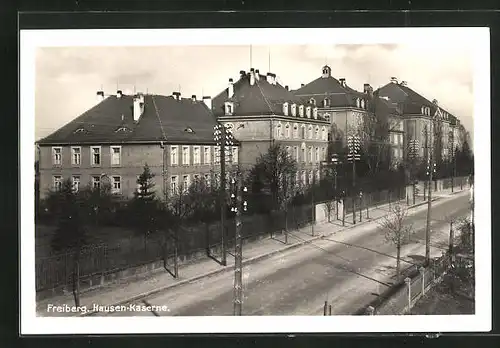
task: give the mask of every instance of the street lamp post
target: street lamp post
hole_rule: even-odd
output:
[[[410,178],[412,182],[413,198],[413,205],[415,205],[415,197],[416,189],[415,180],[413,176],[414,172],[415,159],[417,158],[419,150],[419,141],[415,139],[410,141],[409,155],[411,163],[410,164]]]
[[[426,227],[426,242],[425,246],[426,250],[425,259],[425,263],[428,265],[430,262],[430,226],[432,203],[432,181],[433,175],[436,171],[436,165],[433,161],[433,157],[432,134],[432,130],[433,122],[431,122],[431,130],[426,135],[426,144],[428,156],[428,161],[426,174],[428,177],[428,205]]]
[[[339,219],[338,208],[338,203],[337,184],[337,165],[340,163],[338,159],[338,155],[336,154],[332,154],[331,163],[333,167],[334,181],[335,202],[336,204],[336,217],[337,221]]]
[[[347,142],[348,146],[348,161],[352,161],[353,168],[352,183],[353,191],[352,195],[353,199],[353,224],[356,224],[356,210],[355,203],[356,197],[355,190],[356,168],[355,162],[360,160],[360,136],[348,136]]]
[[[226,218],[226,171],[225,165],[226,159],[226,146],[230,152],[229,146],[232,146],[234,142],[232,131],[228,126],[220,123],[214,126],[214,140],[219,147],[220,157],[220,183],[219,194],[221,214],[221,250],[222,248],[221,264],[225,266],[227,264],[226,255],[227,251],[226,250],[225,226]]]

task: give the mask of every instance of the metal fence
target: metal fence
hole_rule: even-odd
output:
[[[367,307],[364,314],[373,315],[398,315],[409,312],[415,303],[436,283],[440,281],[442,276],[449,267],[449,257],[446,253],[441,258],[434,260],[428,268],[422,268],[414,269],[411,275],[391,290],[391,295],[386,298],[379,304],[373,304]]]
[[[79,278],[83,279],[96,275],[102,275],[112,273],[122,269],[130,268],[157,261],[172,259],[175,254],[175,242],[171,233],[160,232],[147,238],[143,236],[130,237],[111,247],[105,244],[89,246],[82,249],[78,258],[79,262]],[[274,212],[268,215],[261,215],[243,216],[242,237],[248,240],[283,230],[286,225],[289,230],[295,230],[309,223],[313,220],[311,205],[302,206],[289,208],[286,221],[284,212]],[[75,270],[75,252],[69,252],[36,259],[35,263],[36,271],[36,290],[40,291],[70,284]],[[220,222],[210,224],[203,224],[180,226],[177,232],[177,256],[186,258],[195,253],[221,245],[221,229]],[[234,247],[235,235],[235,226],[233,218],[228,218],[226,223],[227,243],[228,248]]]

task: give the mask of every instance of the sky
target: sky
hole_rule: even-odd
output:
[[[453,42],[425,49],[419,44],[299,45],[246,46],[198,46],[102,47],[40,47],[36,49],[35,84],[35,136],[36,140],[48,135],[95,105],[96,92],[102,88],[106,94],[115,94],[118,89],[131,93],[135,91],[167,95],[179,90],[185,98],[195,94],[199,99],[203,95],[213,97],[227,87],[229,77],[238,80],[240,70],[248,71],[252,67],[264,74],[270,71],[276,74],[280,83],[295,89],[321,76],[321,67],[327,63],[332,69],[332,75],[337,78],[344,78],[350,87],[362,91],[364,83],[370,83],[375,89],[388,83],[393,75],[429,100],[438,99],[439,105],[458,117],[473,137],[473,78],[472,49],[462,42]]]

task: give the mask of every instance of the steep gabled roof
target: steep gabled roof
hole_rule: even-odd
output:
[[[442,107],[438,106],[410,88],[408,86],[391,82],[378,89],[377,92],[380,96],[387,96],[394,102],[402,104],[404,113],[411,114],[420,114],[422,106],[430,107],[431,115],[435,113],[437,109],[450,115],[449,122],[456,122],[457,118]]]
[[[309,99],[314,97],[317,105],[321,106],[324,99],[327,98],[330,100],[330,106],[335,107],[356,106],[356,98],[366,98],[366,94],[353,89],[347,85],[343,86],[340,81],[328,74],[320,77],[312,81],[300,88],[293,91],[296,96]]]
[[[202,101],[194,101],[184,98],[177,100],[173,96],[151,95],[144,95],[144,112],[136,123],[133,118],[133,96],[125,95],[119,98],[115,96],[110,96],[81,115],[53,133],[37,142],[40,146],[44,144],[115,143],[163,141],[170,143],[213,143],[213,127],[216,123],[215,118]]]
[[[283,115],[283,110],[282,105],[286,102],[300,104],[308,104],[305,100],[297,97],[285,88],[279,83],[272,84],[268,81],[266,76],[259,74],[259,78],[255,80],[254,86],[250,84],[250,78],[248,73],[241,75],[238,81],[234,82],[233,86],[234,90],[234,95],[228,100],[228,87],[212,99],[212,111],[217,116],[224,116],[224,105],[226,101],[231,101],[234,105],[234,116],[263,115],[273,114],[278,115]]]

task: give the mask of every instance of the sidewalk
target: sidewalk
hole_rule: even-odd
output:
[[[94,304],[99,305],[118,305],[134,301],[174,287],[234,269],[234,257],[227,253],[227,266],[222,266],[211,259],[207,258],[197,260],[179,267],[179,278],[175,279],[169,273],[162,269],[149,274],[121,279],[116,283],[82,293],[80,297],[80,305],[91,310]],[[352,214],[346,215],[344,227],[341,220],[336,220],[334,216],[330,222],[325,222],[313,226],[309,225],[299,230],[289,231],[288,236],[288,244],[284,244],[285,236],[282,234],[243,245],[243,265],[259,261],[285,251],[299,247],[330,235],[349,230],[382,217],[389,213],[389,204],[369,208],[369,219],[366,218],[366,208],[363,212],[363,219],[359,223],[359,210],[356,217],[357,224],[352,224]],[[47,305],[60,306],[74,306],[74,300],[72,293],[38,301],[36,310],[38,316],[77,316],[83,313],[57,313],[47,312]],[[421,201],[408,208],[420,206],[426,203]],[[440,199],[440,197],[434,197],[432,201]],[[314,237],[311,233],[314,228]]]

